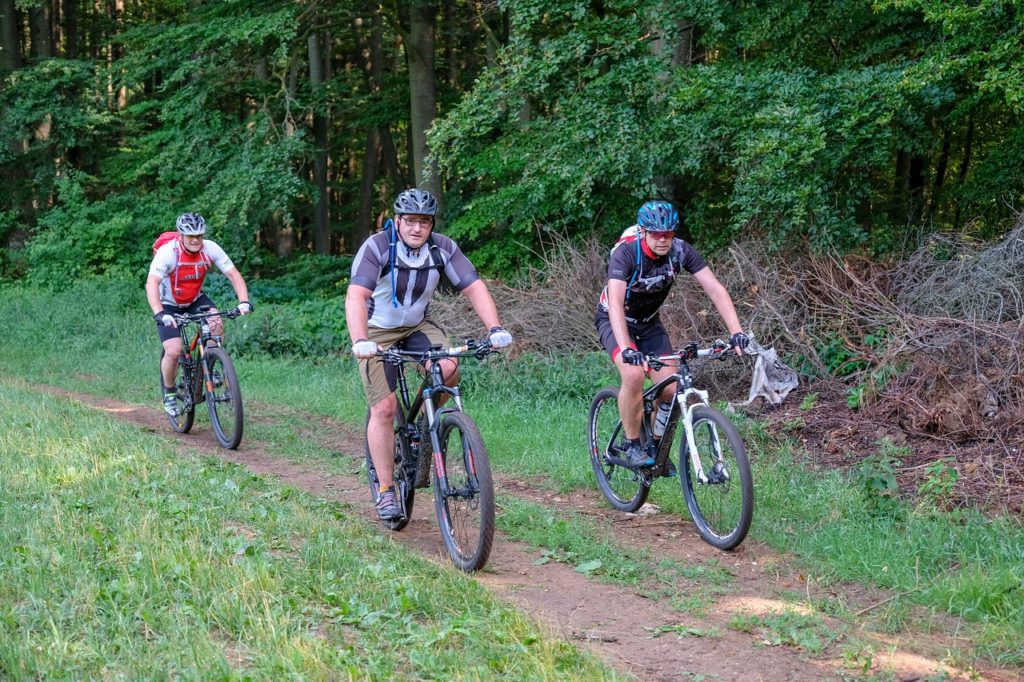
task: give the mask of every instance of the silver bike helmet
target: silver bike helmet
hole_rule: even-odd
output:
[[[177,218],[176,223],[176,228],[179,234],[184,235],[203,235],[206,230],[206,224],[204,219],[199,213],[184,213]]]
[[[438,203],[433,194],[428,191],[414,188],[401,192],[398,196],[394,204],[394,210],[396,215],[410,214],[419,214],[423,215],[436,216],[438,208]]]

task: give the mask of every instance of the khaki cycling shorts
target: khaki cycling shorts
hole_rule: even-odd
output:
[[[426,351],[432,346],[449,346],[449,340],[445,332],[433,322],[427,319],[413,327],[403,327],[392,329],[368,328],[369,340],[374,342],[383,350],[397,344],[404,349],[412,351]],[[394,366],[386,365],[377,358],[358,360],[359,372],[369,405],[375,405],[395,391],[397,384],[397,370]]]

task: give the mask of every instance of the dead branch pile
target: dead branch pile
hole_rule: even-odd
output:
[[[503,325],[511,331],[516,340],[516,352],[526,351],[564,353],[581,353],[600,349],[594,324],[594,315],[599,295],[606,281],[608,249],[591,240],[575,246],[558,242],[544,254],[543,267],[530,270],[521,285],[511,285],[498,281],[488,281],[488,287],[495,300]],[[479,320],[463,296],[445,296],[437,298],[431,305],[431,316],[455,338],[479,338],[482,334]]]
[[[900,426],[909,434],[942,438],[954,444],[989,438],[1012,443],[1024,426],[1024,312],[1024,222],[999,244],[982,249],[945,239],[937,251],[934,240],[905,261],[890,267],[859,258],[811,257],[776,259],[748,245],[732,249],[731,255],[736,267],[719,275],[729,289],[744,292],[770,335],[778,335],[788,351],[801,354],[821,374],[843,370],[847,384],[862,388],[874,414]],[[845,367],[840,367],[836,355],[842,353]]]

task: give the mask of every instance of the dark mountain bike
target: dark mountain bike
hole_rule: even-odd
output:
[[[193,314],[173,314],[182,342],[182,349],[175,387],[177,416],[168,418],[173,429],[180,433],[188,433],[193,426],[196,405],[205,401],[217,441],[223,448],[236,449],[241,441],[243,429],[243,411],[242,398],[235,370],[226,350],[221,346],[221,338],[212,334],[208,319],[217,316],[232,319],[242,314],[237,308],[226,312],[211,311],[205,306]]]
[[[426,488],[430,483],[432,469],[435,510],[444,544],[453,562],[464,571],[474,571],[485,565],[492,547],[495,525],[494,490],[488,454],[477,426],[464,411],[459,387],[445,386],[439,361],[448,358],[481,358],[495,352],[487,341],[469,342],[460,347],[414,352],[394,347],[376,353],[381,361],[397,368],[398,411],[396,415],[394,446],[395,465],[394,478],[396,494],[403,515],[383,523],[395,532],[405,527],[411,518],[416,488]],[[416,394],[410,398],[405,372],[406,363],[430,365]],[[366,459],[371,496],[375,506],[379,497],[379,481],[367,446]],[[451,397],[444,406],[438,406],[438,399],[445,394]]]
[[[709,406],[708,392],[694,388],[688,360],[712,357],[726,358],[731,346],[718,340],[711,347],[702,349],[692,343],[670,356],[647,356],[646,361],[653,370],[675,365],[676,372],[643,392],[642,441],[655,461],[653,467],[633,468],[625,459],[625,439],[617,404],[619,387],[607,387],[598,391],[591,404],[589,415],[589,442],[591,463],[602,493],[616,509],[629,512],[638,510],[647,499],[654,479],[675,475],[671,455],[677,427],[682,424],[679,446],[679,463],[681,484],[690,514],[701,537],[711,545],[724,550],[733,549],[744,540],[751,524],[754,506],[752,475],[744,444],[734,425],[722,413]],[[673,406],[663,437],[654,438],[652,423],[661,391],[673,382],[677,386]]]

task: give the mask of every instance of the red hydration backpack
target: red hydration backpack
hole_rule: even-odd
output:
[[[177,231],[165,231],[159,235],[153,244],[153,254],[155,255],[158,249],[163,245],[177,239],[178,235]]]
[[[165,231],[159,235],[153,244],[153,254],[155,255],[159,248],[168,243],[173,242],[175,262],[171,292],[174,299],[180,303],[190,302],[188,298],[191,286],[195,288],[194,294],[198,297],[198,289],[205,277],[205,271],[213,265],[204,247],[198,254],[187,254],[186,265],[204,268],[203,272],[193,285],[179,283],[179,271],[181,259],[181,254],[177,242],[179,236],[177,231]]]

